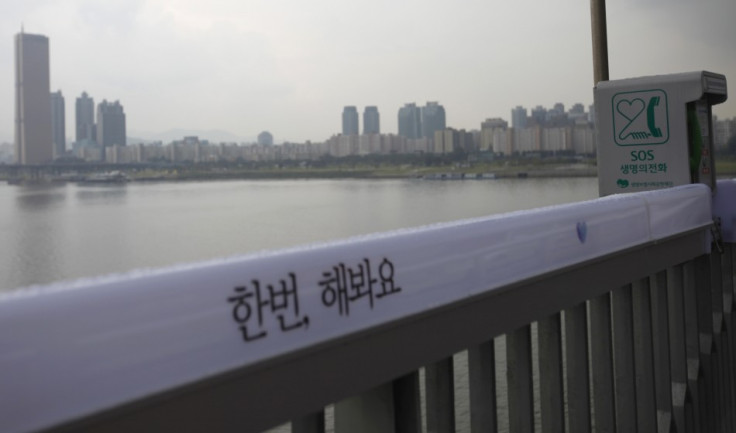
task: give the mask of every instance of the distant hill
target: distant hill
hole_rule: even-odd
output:
[[[199,130],[178,128],[156,133],[137,131],[128,131],[128,143],[135,143],[141,142],[146,143],[160,141],[166,144],[176,140],[180,140],[187,136],[196,136],[201,140],[207,140],[212,143],[228,142],[245,143],[256,142],[256,137],[242,137],[227,131],[219,130]],[[140,137],[135,139],[131,137]]]

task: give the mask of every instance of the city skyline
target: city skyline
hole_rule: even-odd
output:
[[[340,130],[332,115],[346,104],[377,106],[385,115],[380,129],[386,133],[399,130],[395,113],[406,101],[441,101],[448,111],[447,126],[474,130],[485,118],[506,117],[514,106],[592,103],[592,72],[589,5],[566,0],[548,4],[524,0],[498,6],[469,1],[460,6],[439,2],[395,5],[384,2],[358,8],[355,20],[348,25],[338,18],[355,7],[338,1],[320,0],[315,4],[274,5],[251,2],[162,2],[138,1],[97,4],[73,1],[44,3],[10,2],[0,20],[1,33],[8,42],[24,22],[27,32],[47,35],[51,42],[51,88],[60,89],[69,101],[86,91],[93,96],[125,101],[129,135],[155,133],[181,127],[229,131],[240,137],[254,138],[262,130],[270,130],[279,142],[321,141]],[[704,69],[724,74],[736,81],[735,30],[728,20],[736,14],[736,4],[729,0],[708,0],[698,3],[624,0],[607,6],[611,79]],[[13,138],[12,86],[0,87],[0,141]],[[0,82],[12,83],[12,44],[0,44]],[[434,22],[452,13],[457,24],[433,32],[421,23]],[[734,97],[713,111],[720,118],[736,116]],[[67,114],[67,138],[73,139],[73,117]],[[406,19],[408,9],[418,12],[411,21]],[[383,30],[379,32],[370,24],[381,21]],[[95,52],[95,62],[86,60]]]

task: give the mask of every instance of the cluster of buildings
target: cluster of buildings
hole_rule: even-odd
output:
[[[15,38],[16,63],[15,68],[16,91],[15,98],[15,150],[16,162],[20,164],[45,164],[67,155],[66,140],[66,129],[65,100],[61,91],[50,92],[49,41],[46,36],[25,33],[21,31]],[[96,106],[96,121],[94,100],[85,91],[76,101],[76,139],[73,149],[80,157],[87,159],[93,156],[98,160],[106,160],[108,149],[126,144],[126,121],[123,107],[118,101],[110,102],[104,100]]]
[[[81,96],[76,99],[75,108],[75,140],[73,144],[74,153],[91,149],[104,149],[113,146],[126,144],[126,119],[123,107],[118,101],[110,102],[104,100],[96,106],[96,123],[95,119],[95,107],[94,100],[84,91]]]
[[[500,118],[487,119],[482,122],[479,129],[469,131],[447,127],[445,108],[437,102],[429,102],[421,108],[414,103],[407,103],[398,110],[398,134],[381,134],[379,126],[379,116],[377,108],[373,106],[366,107],[363,115],[365,128],[362,134],[358,133],[358,112],[355,106],[345,106],[342,116],[343,132],[325,141],[324,152],[337,157],[352,155],[406,153],[449,154],[457,151],[468,152],[485,152],[500,156],[507,156],[534,153],[540,154],[561,153],[588,155],[595,154],[594,118],[591,110],[586,114],[583,104],[575,104],[568,112],[560,102],[550,109],[538,106],[529,113],[523,106],[512,109],[512,125]]]
[[[528,110],[520,105],[511,110],[511,125],[502,118],[485,119],[475,130],[455,129],[447,126],[445,108],[437,102],[427,102],[423,107],[410,102],[398,109],[398,134],[381,133],[379,107],[366,105],[362,114],[363,127],[361,132],[357,106],[345,106],[342,113],[342,133],[334,135],[321,143],[287,143],[273,147],[273,135],[267,130],[258,135],[257,143],[245,145],[230,143],[211,144],[194,136],[167,144],[160,143],[128,145],[126,137],[126,118],[122,104],[104,100],[96,106],[92,97],[84,91],[75,104],[75,138],[71,155],[89,161],[105,161],[111,163],[136,163],[154,161],[189,162],[299,160],[315,160],[327,155],[335,157],[376,154],[447,154],[457,152],[478,152],[498,156],[534,154],[557,154],[594,155],[596,151],[595,116],[592,105],[587,112],[582,104],[575,104],[567,111],[561,102],[550,108],[539,106]],[[20,164],[44,164],[69,155],[66,147],[65,104],[61,91],[49,92],[49,42],[47,37],[20,32],[15,38],[16,60],[16,86],[15,161]],[[728,139],[736,134],[736,118],[715,122],[715,144],[717,150],[725,147]]]
[[[354,106],[345,106],[342,115],[342,135],[359,135],[359,120],[357,108]],[[368,106],[364,108],[363,119],[363,133],[364,135],[380,133],[380,116],[376,106]]]

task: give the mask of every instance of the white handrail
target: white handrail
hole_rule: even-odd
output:
[[[20,290],[0,296],[0,431],[11,433],[33,431],[88,416],[119,405],[314,345],[427,311],[545,273],[710,225],[712,221],[710,189],[703,185],[691,185],[659,191],[608,197],[590,201],[354,238],[345,241],[186,266]],[[705,243],[700,254],[709,251]]]

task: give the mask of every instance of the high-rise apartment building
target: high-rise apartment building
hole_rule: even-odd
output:
[[[547,109],[540,105],[539,105],[531,110],[530,116],[534,123],[534,125],[545,126],[547,119],[547,113],[548,115]]]
[[[581,103],[576,103],[569,109],[569,113],[574,114],[584,114],[585,112],[585,108],[583,104]]]
[[[96,142],[96,133],[94,119],[94,113],[95,109],[94,104],[94,99],[89,96],[86,92],[83,92],[81,96],[76,99],[75,110],[75,125],[76,132],[75,141],[80,144],[90,145]]]
[[[103,148],[104,155],[104,148],[115,145],[126,146],[126,121],[123,106],[117,101],[110,103],[104,100],[97,106],[97,144]]]
[[[342,115],[342,135],[359,135],[359,117],[357,109],[355,106],[345,106]]]
[[[446,115],[444,107],[436,102],[428,102],[421,110],[422,137],[430,139],[434,139],[435,131],[443,131],[446,127]]]
[[[46,36],[30,34],[21,32],[15,38],[15,144],[16,160],[18,164],[41,164],[49,162],[53,159],[51,116],[50,103],[49,41]]]
[[[398,135],[403,136],[409,139],[417,139],[421,137],[421,111],[419,107],[417,107],[415,103],[408,103],[398,110]]]
[[[525,128],[527,125],[527,109],[521,106],[518,106],[511,110],[512,126],[513,128],[518,129]]]
[[[65,118],[65,100],[60,90],[50,94],[51,121],[52,129],[53,157],[56,158],[63,156],[66,151]]]
[[[380,116],[378,110],[376,106],[366,106],[364,110],[363,117],[363,123],[364,125],[363,134],[380,134]]]
[[[588,115],[585,111],[585,106],[581,103],[576,103],[568,110],[567,117],[571,123],[582,122],[588,122]]]
[[[508,122],[500,118],[489,118],[481,123],[481,130],[500,128],[504,129],[508,128]]]

